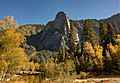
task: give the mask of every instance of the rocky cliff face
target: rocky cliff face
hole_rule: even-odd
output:
[[[35,33],[37,34],[33,34],[27,37],[27,44],[30,45],[34,46],[38,51],[43,50],[58,51],[59,51],[61,46],[63,46],[67,49],[69,48],[68,45],[69,36],[70,30],[70,21],[72,21],[76,29],[77,35],[76,33],[77,41],[78,43],[80,39],[81,42],[82,31],[84,26],[83,25],[83,21],[85,20],[70,20],[67,15],[63,12],[58,12],[56,16],[54,21],[52,21],[48,22],[48,24],[43,26],[41,30],[38,32]],[[89,20],[93,21],[94,25],[95,32],[96,31],[99,35],[99,22],[104,21],[104,22],[108,22],[112,23],[114,20],[116,24],[117,24],[116,29],[119,33],[120,31],[120,14],[116,14],[118,15],[115,15],[109,18],[100,20],[92,19]]]
[[[57,14],[55,20],[48,23],[41,32],[36,35],[35,35],[28,37],[27,42],[30,46],[31,45],[35,46],[37,50],[46,50],[55,51],[59,51],[60,47],[64,45],[64,48],[65,46],[67,50],[68,48],[68,44],[67,46],[68,42],[68,38],[69,40],[68,35],[70,32],[70,21],[69,19],[64,12],[60,12],[58,13]]]

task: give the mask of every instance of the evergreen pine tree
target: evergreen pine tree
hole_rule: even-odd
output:
[[[108,44],[112,43],[114,46],[115,42],[115,32],[112,25],[109,23],[102,23],[104,22],[100,23],[100,28],[99,26],[100,34],[100,43],[103,47],[103,56],[106,56],[107,44]]]
[[[75,51],[76,51],[76,46],[78,45],[79,41],[78,33],[76,28],[74,26],[72,22],[71,21],[70,28],[69,38],[70,36],[69,41],[69,46],[70,50]]]
[[[96,44],[97,42],[97,35],[93,27],[93,22],[89,20],[85,20],[84,22],[83,35],[82,40],[83,42],[87,41],[93,44]]]

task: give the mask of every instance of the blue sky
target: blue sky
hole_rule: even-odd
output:
[[[30,24],[45,24],[49,21],[54,20],[56,13],[60,11],[64,11],[71,19],[77,19],[94,18],[98,19],[105,18],[106,18],[114,14],[119,13],[120,13],[120,0],[0,0],[0,19],[1,19],[5,16],[14,16],[16,21],[17,21],[19,25]]]

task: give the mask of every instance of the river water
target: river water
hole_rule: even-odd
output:
[[[43,79],[44,80],[41,76],[37,75],[33,75],[25,76],[16,75],[14,76],[8,81],[5,83],[42,83]]]

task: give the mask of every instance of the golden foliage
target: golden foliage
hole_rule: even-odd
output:
[[[95,53],[91,43],[86,41],[84,44],[84,48],[83,46],[84,52],[85,52],[89,54],[94,57],[96,56],[94,55]]]
[[[102,53],[103,49],[100,45],[96,45],[94,46],[95,52],[95,56],[100,59],[102,59],[103,58]]]
[[[23,37],[20,33],[17,33],[14,29],[10,28],[12,29],[8,29],[0,32],[0,46],[1,44],[0,50],[0,54],[5,53],[9,51],[10,52],[14,50],[11,50],[17,47],[19,47],[19,45],[25,41],[24,35]],[[17,50],[17,49],[16,48],[16,50]]]
[[[3,20],[0,20],[0,27],[4,30],[8,28],[18,28],[18,26],[16,22],[14,21],[14,17],[10,16],[5,17]]]
[[[0,66],[0,74],[3,74],[3,76],[7,75],[6,76],[15,72],[21,68],[19,67],[22,67],[27,60],[27,59],[26,55],[24,51],[20,46],[24,41],[25,43],[25,37],[21,34],[16,32],[15,29],[15,28],[7,28],[0,31],[0,64],[3,64],[1,65]],[[8,19],[4,20],[6,21],[10,20]],[[11,25],[9,26],[11,27]]]
[[[2,25],[6,23],[2,20],[0,20],[0,25]]]
[[[25,66],[24,64],[23,68],[22,66],[23,70],[28,71],[39,71],[40,69],[40,64],[38,63],[34,63],[33,61],[31,62],[27,62]]]
[[[102,54],[103,48],[99,45],[95,44],[97,45],[92,46],[92,44],[91,43],[86,41],[85,43],[84,41],[83,50],[83,56],[81,58],[82,63],[81,61],[82,64],[80,65],[83,66],[84,65],[83,69],[90,70],[95,69],[99,70],[97,69],[102,70],[103,68],[103,58]]]
[[[118,35],[120,34],[116,35],[116,43],[120,45],[120,35]]]
[[[116,57],[116,58],[120,56],[120,35],[118,35],[120,34],[116,35],[116,39],[115,39],[117,44],[116,45],[112,45],[111,43],[107,45],[108,48],[112,57]]]
[[[99,45],[95,44],[97,45],[94,45],[94,48],[90,42],[85,42],[84,44],[84,48],[83,48],[85,52],[86,52],[92,56],[92,57],[103,58],[102,54],[103,48]]]
[[[109,45],[108,43],[108,48],[110,51],[110,55],[111,53],[112,58],[117,59],[119,59],[120,55],[120,45],[112,45],[111,42]]]
[[[16,65],[16,69],[19,65],[20,64],[25,60],[26,60],[26,54],[25,54],[23,49],[19,47],[22,42],[23,44],[24,40],[24,36],[23,36],[20,34],[14,31],[16,30],[13,29],[8,29],[0,32],[0,58],[3,60],[0,60],[0,64],[6,63],[4,64],[7,65],[5,64],[10,65]],[[7,66],[6,68],[8,68]]]

